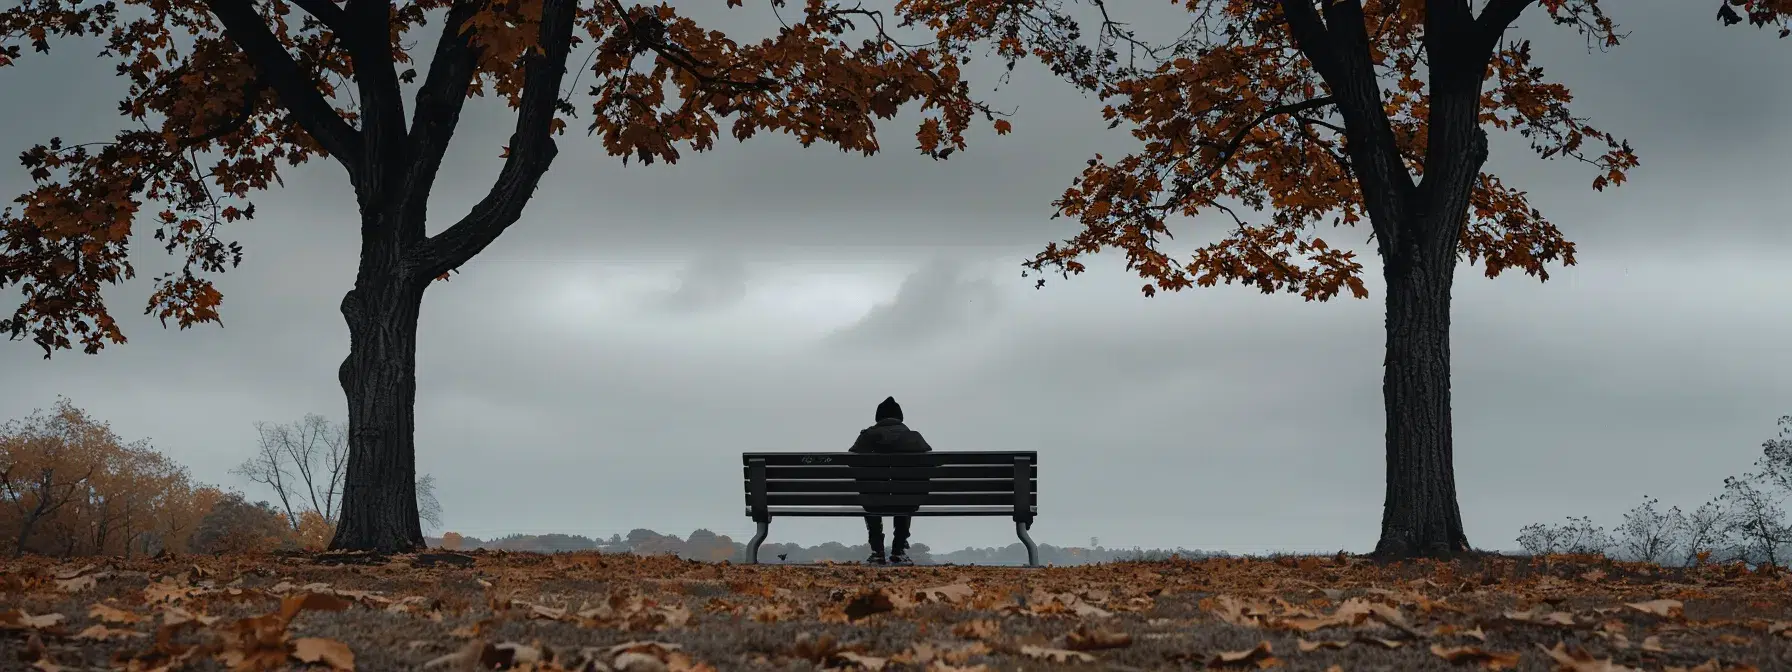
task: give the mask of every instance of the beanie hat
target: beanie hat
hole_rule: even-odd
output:
[[[877,406],[875,420],[892,419],[899,421],[903,421],[903,413],[900,406],[893,397],[888,397]]]

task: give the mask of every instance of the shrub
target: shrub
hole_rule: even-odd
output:
[[[191,549],[198,553],[246,553],[265,552],[294,546],[290,536],[290,527],[277,511],[267,502],[248,503],[240,493],[230,493],[217,503],[201,521],[190,542]]]

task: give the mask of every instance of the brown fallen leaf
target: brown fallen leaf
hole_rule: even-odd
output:
[[[449,636],[458,639],[473,639],[480,636],[484,628],[491,624],[491,620],[487,619],[455,628],[449,632]]]
[[[1572,614],[1560,611],[1542,612],[1538,610],[1529,610],[1525,611],[1507,611],[1502,614],[1506,619],[1520,622],[1562,626],[1573,626],[1577,624]]]
[[[173,603],[181,601],[204,592],[203,589],[183,583],[173,577],[165,577],[160,581],[146,586],[143,590],[145,602],[151,604],[155,604],[164,602]]]
[[[1469,637],[1482,641],[1486,641],[1486,636],[1484,632],[1480,627],[1468,628],[1464,628],[1460,626],[1446,623],[1437,627],[1431,635],[1438,636],[1454,636]]]
[[[952,629],[952,634],[960,638],[986,640],[991,639],[999,635],[1001,631],[1001,627],[998,621],[986,619],[979,619],[957,623]]]
[[[279,613],[282,617],[289,620],[301,611],[344,611],[352,605],[350,601],[336,596],[322,593],[299,593],[283,597]]]
[[[1758,668],[1752,665],[1741,663],[1724,664],[1714,657],[1692,668],[1672,666],[1664,666],[1664,672],[1758,672]]]
[[[1297,639],[1297,647],[1302,652],[1309,652],[1321,649],[1341,649],[1345,648],[1350,644],[1350,640],[1325,640],[1311,641],[1303,639]]]
[[[829,669],[862,669],[877,672],[882,670],[888,663],[888,659],[847,651],[843,651],[834,654],[829,658]]]
[[[975,589],[966,583],[955,583],[947,585],[924,588],[917,592],[917,601],[928,600],[950,604],[959,604],[975,595]]]
[[[1111,612],[1091,604],[1079,601],[1071,605],[1072,612],[1079,616],[1090,618],[1106,618],[1112,616]]]
[[[5,611],[0,611],[0,630],[38,630],[53,627],[62,623],[66,620],[65,616],[59,613],[32,615],[22,609],[10,609]]]
[[[97,584],[97,578],[92,575],[82,575],[67,579],[57,579],[56,584],[59,591],[72,593],[79,592],[94,588]]]
[[[1223,621],[1236,625],[1248,627],[1261,627],[1268,611],[1260,605],[1249,603],[1230,595],[1220,595],[1215,597],[1201,599],[1199,605],[1204,609],[1212,612]]]
[[[1098,627],[1091,629],[1087,624],[1080,624],[1075,630],[1067,634],[1067,648],[1071,650],[1082,651],[1100,650],[1126,647],[1132,644],[1133,640],[1130,634]]]
[[[563,608],[554,608],[543,605],[530,605],[529,617],[532,618],[548,620],[563,620],[567,615],[567,610]]]
[[[1056,663],[1085,662],[1093,662],[1097,659],[1090,654],[1074,651],[1030,645],[1024,645],[1019,648],[1022,655],[1033,658]]]
[[[1626,603],[1626,607],[1668,618],[1680,618],[1683,614],[1683,603],[1677,600],[1669,599],[1658,599],[1649,601],[1634,603]]]
[[[1546,649],[1540,643],[1536,646],[1558,663],[1558,670],[1565,672],[1641,672],[1640,670],[1616,664],[1611,658],[1597,659],[1591,654],[1576,646],[1570,647],[1561,641],[1553,648]]]
[[[1753,643],[1753,639],[1751,638],[1729,633],[1723,633],[1718,635],[1717,640],[1723,643],[1734,646],[1744,646]]]
[[[162,613],[164,626],[174,626],[190,622],[195,622],[201,625],[209,626],[214,624],[218,621],[219,617],[189,611],[179,607],[171,606],[165,608]]]
[[[1661,653],[1665,653],[1666,649],[1662,646],[1660,637],[1652,635],[1645,637],[1639,648],[1644,651]]]
[[[125,639],[147,637],[145,633],[132,630],[110,628],[102,624],[95,624],[74,635],[78,639],[98,640],[102,641],[114,639]]]
[[[86,574],[95,570],[98,566],[93,563],[88,563],[76,568],[60,568],[55,573],[55,578],[63,580],[72,579]]]
[[[1254,666],[1260,669],[1272,667],[1280,664],[1280,660],[1272,655],[1272,644],[1267,641],[1262,641],[1251,649],[1240,651],[1223,651],[1212,656],[1207,662],[1209,668]]]
[[[888,594],[881,589],[862,592],[853,598],[845,607],[845,614],[850,621],[857,621],[875,614],[892,611],[896,608],[894,603]]]
[[[993,649],[981,642],[973,642],[956,646],[949,644],[926,642],[915,642],[907,649],[891,657],[889,661],[906,665],[924,665],[936,662],[941,662],[953,665],[967,664],[969,658],[990,653]]]
[[[101,603],[96,603],[90,607],[88,614],[90,618],[95,618],[107,623],[124,624],[133,624],[143,621],[145,617],[132,612]]]
[[[345,643],[332,639],[309,637],[292,640],[292,657],[302,662],[313,664],[323,664],[329,666],[332,670],[351,671],[355,669],[355,657],[351,650]]]
[[[940,651],[934,644],[927,642],[916,642],[911,644],[909,648],[891,657],[890,661],[904,664],[925,664],[940,658]]]
[[[1468,663],[1475,663],[1489,670],[1498,670],[1516,667],[1521,659],[1520,655],[1516,653],[1489,651],[1475,646],[1455,647],[1447,647],[1440,644],[1434,644],[1429,648],[1433,654],[1449,662],[1457,664]]]
[[[968,666],[958,666],[939,661],[935,661],[927,667],[927,672],[992,672],[986,665],[980,664]]]
[[[239,619],[226,627],[218,628],[222,647],[217,656],[218,660],[231,668],[241,670],[247,669],[262,670],[276,668],[286,664],[289,653],[287,627],[289,619],[278,612],[266,615]]]

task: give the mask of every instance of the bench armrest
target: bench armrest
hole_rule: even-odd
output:
[[[766,461],[760,457],[748,461],[749,479],[749,494],[751,499],[752,519],[762,523],[769,522],[770,518],[767,502],[767,484]]]
[[[1015,456],[1013,465],[1014,471],[1013,480],[1014,506],[1013,521],[1024,523],[1030,523],[1033,517],[1032,504],[1032,492],[1031,483],[1033,476],[1033,466],[1031,458],[1024,456]]]

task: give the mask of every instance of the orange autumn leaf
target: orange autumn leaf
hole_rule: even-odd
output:
[[[1253,667],[1261,669],[1278,666],[1281,661],[1273,655],[1272,644],[1267,641],[1261,641],[1253,648],[1240,651],[1223,651],[1215,654],[1207,662],[1207,668],[1224,668]]]
[[[1458,664],[1473,663],[1489,670],[1498,670],[1515,668],[1521,659],[1518,653],[1490,651],[1476,646],[1451,647],[1434,643],[1429,649],[1433,654],[1449,662]]]
[[[344,671],[356,670],[354,655],[348,646],[342,642],[333,639],[308,637],[292,640],[292,658],[301,662],[328,666],[331,670]]]
[[[1091,627],[1085,623],[1066,635],[1066,648],[1076,651],[1089,651],[1127,647],[1132,645],[1133,639],[1130,634],[1101,627]]]
[[[1568,672],[1642,672],[1637,669],[1617,664],[1610,658],[1596,658],[1590,653],[1576,646],[1567,645],[1559,641],[1553,648],[1544,648],[1540,643],[1536,646],[1557,663],[1558,669]]]

